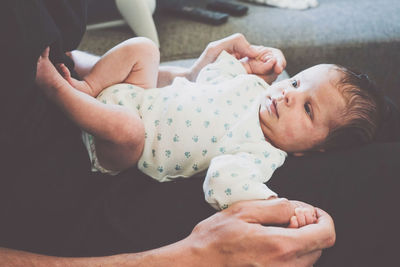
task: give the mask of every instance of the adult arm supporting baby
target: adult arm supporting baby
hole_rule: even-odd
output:
[[[212,216],[198,224],[187,238],[170,245],[140,253],[121,254],[107,257],[75,258],[52,257],[8,249],[0,249],[0,265],[5,266],[67,266],[182,266],[221,266],[225,265],[236,266],[250,265],[273,266],[311,266],[319,258],[322,249],[333,245],[335,241],[334,225],[331,217],[322,210],[318,210],[317,223],[297,229],[290,229],[274,226],[287,223],[293,212],[293,205],[287,199],[275,199],[267,201],[250,201],[238,203],[227,209]]]

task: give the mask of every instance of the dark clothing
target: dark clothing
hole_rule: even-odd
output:
[[[2,4],[0,18],[5,19],[1,24],[1,49],[3,56],[0,62],[2,77],[0,81],[1,110],[0,155],[2,169],[0,176],[0,246],[53,255],[68,256],[95,256],[126,252],[142,251],[168,244],[186,237],[198,222],[215,212],[204,200],[202,189],[203,176],[161,184],[132,168],[116,177],[108,177],[90,172],[90,162],[80,137],[80,131],[59,109],[46,99],[34,83],[37,59],[45,47],[50,45],[52,62],[65,62],[72,70],[72,63],[63,53],[77,48],[85,28],[86,1],[74,0],[5,0]],[[334,218],[338,235],[336,248],[325,251],[319,266],[386,266],[395,256],[393,242],[398,240],[399,234],[396,193],[399,183],[398,179],[400,146],[398,142],[381,145],[372,145],[353,150],[299,157],[289,157],[284,166],[278,169],[269,183],[270,187],[284,197],[309,202],[328,211]]]
[[[0,222],[0,246],[53,255],[71,256],[102,255],[125,251],[141,251],[185,237],[197,222],[211,214],[213,210],[204,202],[200,186],[190,182],[190,187],[196,190],[197,194],[193,201],[173,204],[170,214],[173,215],[171,222],[180,222],[172,226],[166,221],[167,202],[163,202],[163,206],[154,204],[160,202],[153,195],[145,193],[150,190],[167,192],[174,184],[159,187],[153,180],[133,170],[116,178],[90,173],[90,164],[87,152],[81,140],[81,130],[76,126],[54,105],[49,101],[35,85],[36,61],[45,47],[50,46],[52,63],[63,62],[72,70],[73,65],[71,61],[64,53],[77,48],[85,29],[86,1],[72,0],[34,0],[30,1],[6,0],[1,10],[1,16],[7,22],[2,24],[1,33],[2,39],[0,48],[4,55],[1,61],[1,119],[2,125],[0,138],[1,146],[0,211],[2,215]],[[197,206],[204,206],[204,212],[197,212],[193,216],[184,212]],[[146,217],[150,212],[158,220],[148,221]],[[121,230],[123,225],[132,231],[126,235],[127,230]],[[134,220],[132,227],[127,227],[125,220],[130,223]],[[187,190],[189,195],[194,196],[194,190]],[[189,184],[182,182],[176,189]]]
[[[86,1],[48,0],[32,0],[28,1],[16,0],[8,0],[2,3],[1,16],[5,21],[1,27],[1,50],[3,54],[1,62],[1,121],[2,125],[0,138],[2,166],[1,183],[1,201],[2,219],[1,245],[29,250],[46,251],[49,243],[55,243],[68,238],[70,230],[64,227],[65,223],[73,226],[80,216],[77,206],[86,195],[89,187],[90,174],[88,169],[90,164],[80,138],[80,130],[55,106],[45,98],[40,89],[35,86],[36,64],[39,56],[46,46],[51,46],[51,61],[56,62],[63,62],[72,67],[72,61],[67,58],[63,52],[77,48],[85,29]]]

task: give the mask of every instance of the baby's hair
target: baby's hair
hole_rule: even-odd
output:
[[[336,86],[343,96],[346,103],[346,107],[340,118],[340,123],[332,127],[326,139],[315,148],[318,150],[329,150],[352,147],[370,143],[374,140],[381,123],[384,104],[384,98],[381,90],[376,87],[375,83],[370,80],[368,76],[339,65],[334,65],[334,68],[342,74],[342,78],[337,82]]]

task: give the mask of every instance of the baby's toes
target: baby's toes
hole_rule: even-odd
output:
[[[60,63],[56,65],[57,69],[61,75],[62,75],[64,79],[69,80],[71,77],[69,69],[64,65],[66,64]]]

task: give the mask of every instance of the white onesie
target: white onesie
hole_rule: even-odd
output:
[[[204,67],[199,74],[195,83],[183,78],[176,78],[170,86],[146,90],[130,84],[118,84],[105,89],[97,98],[104,103],[117,104],[128,107],[142,118],[145,129],[145,143],[143,153],[138,163],[138,168],[146,174],[161,182],[169,181],[177,177],[188,177],[208,169],[203,187],[206,199],[215,209],[223,209],[240,200],[265,199],[276,194],[265,185],[272,175],[275,169],[282,165],[287,154],[283,151],[274,147],[264,138],[259,121],[259,112],[261,96],[269,86],[265,81],[255,75],[249,75],[239,61],[224,50],[215,62]],[[113,173],[101,167],[97,159],[93,138],[88,133],[83,133],[83,139],[88,149],[94,171]]]

